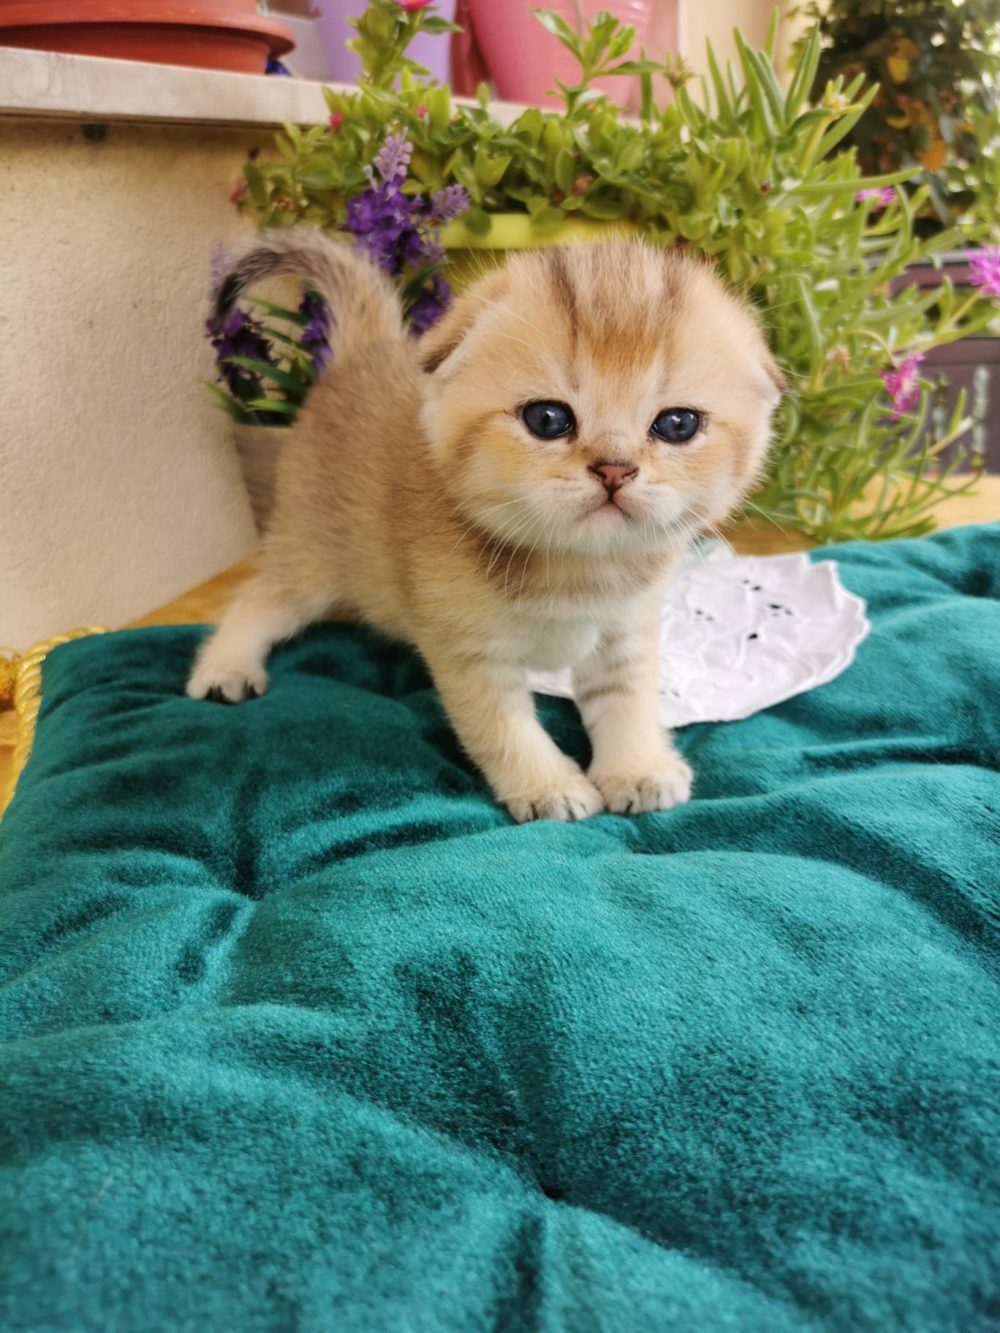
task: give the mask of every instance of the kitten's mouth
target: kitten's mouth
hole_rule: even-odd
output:
[[[619,518],[629,520],[632,516],[617,496],[606,496],[590,507],[586,516],[599,515],[609,518]]]

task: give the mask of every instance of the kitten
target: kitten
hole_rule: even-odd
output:
[[[237,702],[267,689],[265,661],[273,645],[327,614],[350,610],[372,625],[415,646],[426,660],[458,738],[515,820],[577,820],[605,808],[623,813],[665,809],[688,799],[693,774],[659,725],[657,647],[663,588],[697,530],[721,521],[754,482],[765,456],[770,417],[782,389],[781,376],[750,313],[703,264],[631,240],[521,252],[473,285],[418,342],[407,335],[396,293],[385,276],[345,246],[316,231],[265,235],[232,270],[219,292],[220,310],[229,309],[240,291],[272,273],[296,274],[328,300],[336,321],[335,354],[285,443],[277,466],[274,508],[261,545],[258,574],[242,587],[197,660],[186,690],[191,697]],[[537,720],[525,670],[569,666],[594,757],[586,774],[558,749]]]

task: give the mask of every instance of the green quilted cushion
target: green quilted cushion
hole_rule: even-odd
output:
[[[188,702],[181,688],[202,629],[180,627],[89,637],[56,650],[46,662],[38,739],[0,834],[0,1325],[17,1330],[732,1330],[839,1329],[987,1330],[1000,1318],[998,1266],[1000,776],[1000,524],[917,542],[837,549],[843,582],[868,600],[873,629],[851,670],[829,685],[740,723],[686,728],[678,740],[699,773],[695,801],[680,810],[631,818],[603,815],[579,825],[512,825],[458,749],[422,664],[408,651],[352,627],[320,627],[276,654],[270,693],[238,709]],[[547,700],[540,711],[559,742],[583,759],[587,748],[571,705]]]

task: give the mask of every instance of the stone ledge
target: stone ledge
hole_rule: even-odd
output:
[[[287,122],[303,125],[326,123],[328,113],[320,83],[294,78],[262,76],[0,47],[0,116],[94,122],[114,121],[248,127],[277,127]],[[494,103],[491,111],[505,122],[515,118],[525,108],[511,103]]]
[[[278,126],[286,122],[305,124],[324,123],[328,115],[320,83],[294,79],[215,71],[0,47],[0,115],[95,122],[106,121],[244,126]]]

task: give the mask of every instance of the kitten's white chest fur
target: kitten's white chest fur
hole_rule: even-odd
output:
[[[550,671],[560,670],[573,665],[589,655],[597,645],[601,626],[592,618],[581,617],[569,619],[528,619],[517,627],[517,649],[520,663],[528,669]]]

